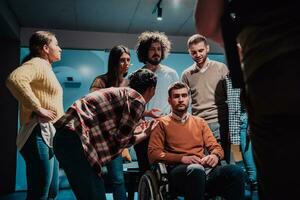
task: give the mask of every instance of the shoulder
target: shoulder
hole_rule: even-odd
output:
[[[205,121],[206,120],[198,116],[190,115],[190,120],[191,120],[197,123],[197,124],[204,125],[202,124],[207,124],[207,122]]]
[[[194,63],[193,65],[188,66],[182,73],[182,75],[186,75],[191,74],[191,70],[192,72],[195,67]]]
[[[37,67],[51,69],[52,67],[50,63],[44,59],[43,59],[39,57],[35,57],[31,59],[23,64],[22,66],[27,65],[35,66]]]
[[[95,79],[96,80],[103,81],[101,82],[106,82],[107,80],[107,75],[105,74],[100,74],[102,75],[98,75]]]
[[[169,115],[165,115],[165,116],[160,117],[156,119],[159,123],[160,126],[165,126],[171,123],[172,119]]]
[[[160,67],[161,71],[172,74],[177,74],[176,70],[168,66],[164,65],[160,65]]]
[[[47,68],[51,69],[51,67],[50,63],[48,63],[43,59],[36,57],[27,61],[19,66],[13,70],[9,76],[10,77],[14,77],[25,76],[30,75],[44,73],[42,74],[47,74],[47,72],[45,72],[45,70],[49,64],[49,67]]]
[[[102,88],[106,88],[107,82],[107,75],[105,74],[101,75],[100,75],[95,78],[91,86],[92,87],[101,89]]]
[[[219,69],[223,69],[228,70],[228,68],[225,63],[214,60],[209,60],[210,65],[211,65]]]
[[[126,99],[127,97],[130,98],[132,101],[140,103],[143,105],[144,105],[146,104],[145,100],[142,95],[133,89],[129,87],[114,87],[113,89],[119,90],[124,96]]]

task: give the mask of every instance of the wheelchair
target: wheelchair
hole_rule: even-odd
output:
[[[170,187],[168,178],[168,174],[166,166],[164,163],[155,163],[151,168],[151,169],[146,171],[140,178],[138,186],[138,200],[174,200],[178,199],[181,195],[182,194],[175,193],[170,191]],[[210,196],[209,194],[205,194],[205,199],[208,200],[223,200],[223,198],[218,196]]]
[[[168,177],[168,173],[166,167],[166,165],[162,163],[158,163],[153,165],[151,170],[148,170],[141,176],[138,187],[138,200],[172,200],[171,195],[169,189]]]

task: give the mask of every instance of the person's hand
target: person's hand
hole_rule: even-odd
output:
[[[160,114],[157,113],[161,112],[161,110],[156,108],[154,108],[150,110],[144,112],[144,116],[147,117],[156,118],[160,117]]]
[[[135,128],[134,133],[135,135],[140,134],[146,134],[146,136],[150,135],[150,134],[157,125],[160,122],[158,121],[153,119],[154,120],[145,121],[143,121]]]
[[[43,108],[40,108],[34,112],[37,114],[37,115],[40,122],[47,122],[51,121],[55,119],[57,115],[56,112],[52,111],[53,110],[48,110]]]
[[[218,159],[217,155],[213,154],[209,155],[208,155],[202,158],[201,160],[201,164],[203,165],[207,165],[211,167],[215,167],[218,163],[219,161],[219,157]]]
[[[148,121],[144,121],[142,120],[139,125],[135,128],[134,133],[135,140],[135,144],[137,144],[147,138],[156,126],[158,125],[159,121],[153,119],[153,120]]]
[[[122,152],[121,154],[123,159],[127,161],[132,162],[132,159],[129,152],[128,148],[125,148]]]
[[[183,156],[181,159],[181,163],[186,164],[201,164],[201,159],[199,157],[192,155],[194,156]]]

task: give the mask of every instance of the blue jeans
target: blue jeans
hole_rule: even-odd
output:
[[[218,143],[221,144],[222,148],[223,148],[224,152],[225,159],[227,163],[230,163],[230,150],[229,133],[228,122],[226,121],[222,122],[214,122],[208,123],[208,125],[210,129],[215,137]]]
[[[98,176],[95,171],[87,160],[82,145],[81,141],[79,137],[76,132],[71,131],[67,130],[58,130],[54,138],[54,151],[57,158],[65,172],[72,189],[75,195],[78,200],[106,200],[104,181],[103,181],[102,177]]]
[[[245,182],[245,175],[243,170],[239,167],[235,165],[216,166],[207,176],[202,166],[195,164],[188,165],[180,164],[178,165],[168,167],[171,191],[174,196],[174,191],[184,196],[185,200],[204,200],[205,194],[206,192],[211,196],[220,196],[224,197],[229,200],[244,200]]]
[[[106,165],[108,172],[109,179],[110,179],[113,186],[113,199],[116,200],[125,200],[127,199],[126,194],[126,190],[124,177],[123,170],[123,159],[120,155],[118,156],[107,164]]]
[[[252,147],[251,141],[250,141],[248,136],[247,135],[249,129],[248,126],[248,120],[247,113],[243,112],[241,112],[240,125],[240,143],[241,151],[245,168],[247,173],[249,177],[250,182],[254,183],[255,182],[257,181],[256,168],[253,156]]]
[[[23,147],[20,152],[24,159],[26,164],[27,191],[27,200],[39,200],[54,199],[57,197],[59,189],[59,167],[58,162],[53,153],[53,149],[48,147],[44,141],[41,135],[40,125],[37,125],[34,129],[30,136]]]

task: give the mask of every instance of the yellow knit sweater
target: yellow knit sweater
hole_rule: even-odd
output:
[[[7,86],[11,92],[20,103],[20,119],[21,125],[28,123],[31,119],[35,111],[40,107],[51,110],[56,112],[57,116],[54,121],[58,119],[64,114],[63,105],[63,90],[54,73],[51,64],[47,61],[39,57],[35,57],[25,63],[13,71],[8,77],[6,81]]]

